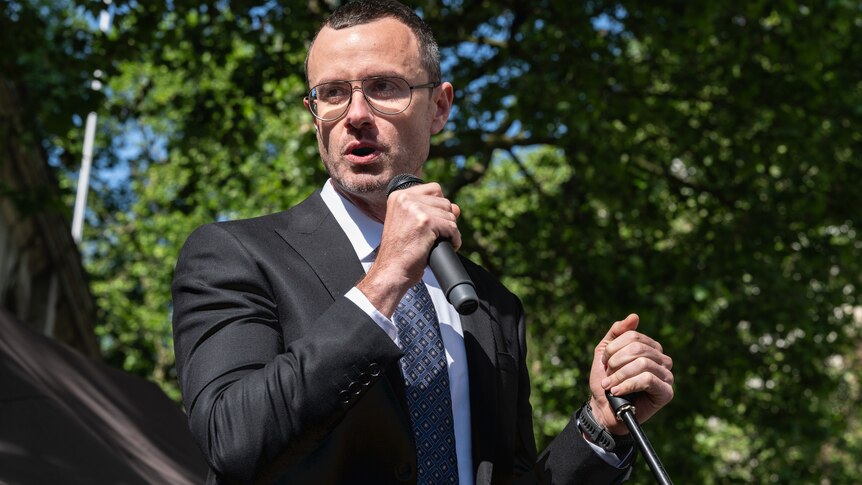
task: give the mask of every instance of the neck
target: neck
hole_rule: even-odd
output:
[[[386,193],[385,189],[366,193],[352,193],[345,190],[337,183],[333,183],[333,187],[335,191],[348,200],[362,212],[369,217],[381,223],[384,223],[386,212]]]

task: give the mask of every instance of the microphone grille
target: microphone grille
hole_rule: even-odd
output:
[[[411,174],[404,173],[394,176],[388,185],[387,192],[387,197],[394,191],[408,188],[416,185],[423,184],[423,180]]]

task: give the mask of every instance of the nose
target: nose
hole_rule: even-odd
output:
[[[349,124],[356,128],[358,128],[367,123],[371,123],[373,119],[372,110],[364,96],[361,86],[352,87],[350,106],[348,106],[348,110],[345,116],[345,121]]]

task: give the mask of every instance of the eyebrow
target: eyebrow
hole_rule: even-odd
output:
[[[357,78],[352,80],[362,80],[370,78],[381,77],[396,77],[404,79],[409,81],[405,74],[392,71],[384,71],[380,72],[377,72]],[[312,86],[333,82],[345,81],[348,79],[342,78],[324,78]]]

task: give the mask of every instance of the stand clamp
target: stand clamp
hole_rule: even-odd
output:
[[[634,417],[635,408],[627,398],[612,395],[609,391],[606,391],[606,396],[617,418],[624,422],[645,458],[658,483],[662,485],[672,485],[672,482],[639,424]]]

